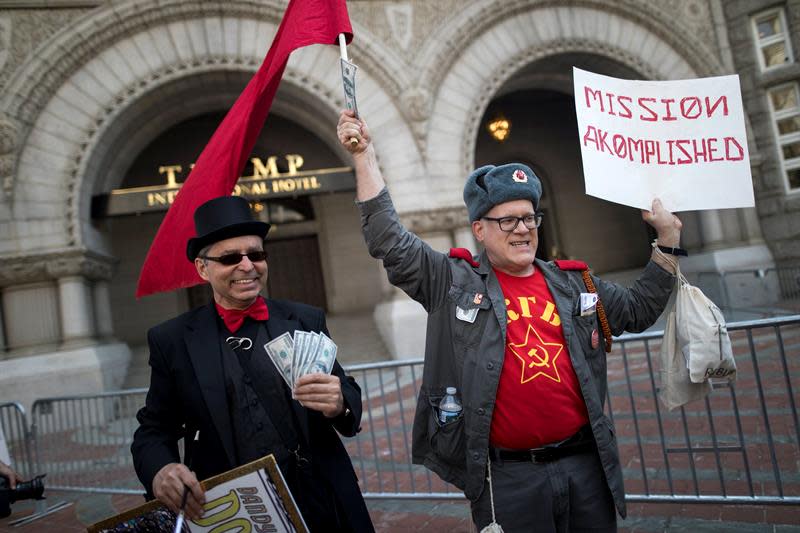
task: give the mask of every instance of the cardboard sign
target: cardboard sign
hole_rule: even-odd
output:
[[[739,78],[735,75],[700,79],[656,82],[616,79],[573,68],[576,110],[587,194],[633,207],[650,210],[653,198],[660,198],[667,210],[676,211],[746,207],[755,206]]]
[[[278,533],[308,533],[308,529],[272,455],[263,458],[206,480],[201,483],[206,495],[205,513],[197,521],[185,520],[182,530],[192,533],[207,533],[213,531],[244,531]],[[177,516],[157,501],[153,501],[92,525],[87,529],[87,533],[121,533],[134,532],[173,533]]]

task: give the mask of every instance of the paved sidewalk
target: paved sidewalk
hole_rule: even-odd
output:
[[[702,505],[691,506],[634,504],[630,506],[631,516],[620,524],[620,533],[706,533],[727,532],[748,533],[800,533],[800,507],[758,507]],[[37,533],[52,532],[63,533],[84,532],[87,525],[140,504],[143,500],[137,496],[119,496],[52,492],[48,497],[48,504],[53,505],[61,501],[72,502],[69,507],[21,527],[11,527],[8,523],[30,514],[33,510],[32,502],[20,502],[14,505],[11,517],[0,520],[0,533]],[[430,532],[441,533],[477,533],[471,522],[467,502],[393,501],[373,500],[367,503],[376,529],[380,533]]]

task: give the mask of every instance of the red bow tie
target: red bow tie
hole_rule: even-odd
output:
[[[243,310],[231,309],[224,308],[215,302],[216,309],[223,320],[226,326],[231,333],[235,333],[242,325],[246,317],[250,317],[255,320],[260,321],[266,321],[269,317],[267,305],[262,297],[258,297],[249,307]]]

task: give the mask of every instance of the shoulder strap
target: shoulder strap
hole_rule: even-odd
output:
[[[562,270],[569,271],[580,271],[583,280],[588,292],[597,294],[596,288],[592,280],[588,269],[588,265],[584,262],[575,260],[557,260],[553,262]],[[600,321],[601,328],[603,332],[605,344],[605,352],[610,353],[613,341],[610,327],[603,304],[598,293],[598,300],[596,306],[598,317]]]

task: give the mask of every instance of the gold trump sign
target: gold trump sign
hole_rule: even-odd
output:
[[[252,174],[240,177],[234,189],[233,194],[252,200],[266,200],[279,198],[305,196],[324,193],[353,191],[355,182],[352,167],[340,167],[311,170],[300,170],[304,162],[303,156],[296,154],[286,154],[285,159],[287,171],[281,172],[278,166],[278,156],[270,156],[266,160],[256,157],[251,158]],[[167,165],[159,167],[159,174],[165,177],[166,183],[161,185],[111,190],[109,194],[94,195],[92,203],[92,216],[96,218],[167,210],[174,201],[182,185],[177,180],[183,171],[183,165]]]

